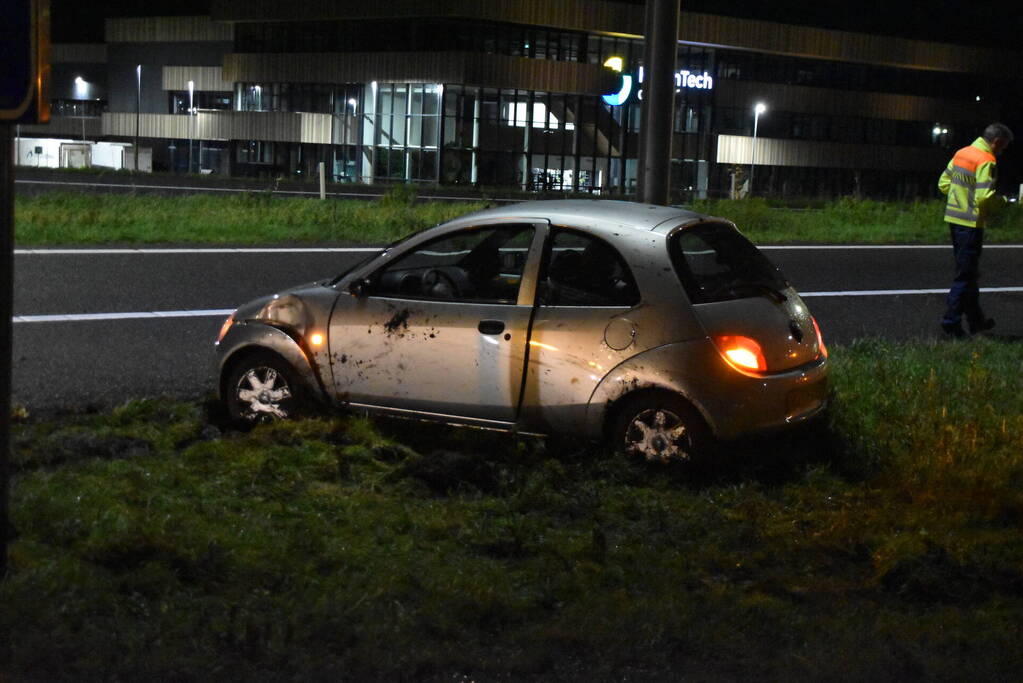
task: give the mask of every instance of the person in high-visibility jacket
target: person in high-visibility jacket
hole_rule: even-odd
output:
[[[1004,124],[992,123],[972,144],[957,151],[939,179],[938,188],[947,198],[944,220],[949,226],[955,262],[955,276],[947,298],[946,311],[941,321],[942,330],[948,335],[956,338],[967,336],[960,322],[965,315],[970,335],[993,328],[994,320],[985,316],[979,302],[979,266],[986,220],[998,204],[1006,200],[995,193],[995,185],[997,172],[996,157],[1009,146],[1013,139],[1013,132]]]

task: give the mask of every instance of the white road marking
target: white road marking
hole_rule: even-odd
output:
[[[871,290],[837,291],[805,292],[799,292],[800,296],[804,298],[813,297],[842,297],[885,296],[913,295],[928,294],[948,294],[949,288],[937,289]],[[1004,293],[1023,292],[1023,287],[989,287],[978,289],[982,293]]]
[[[15,249],[14,254],[19,255],[97,255],[120,254],[224,254],[287,253],[349,253],[380,252],[384,247],[347,247],[341,248],[319,247],[283,247],[279,248],[107,248],[85,249]]]
[[[241,248],[219,247],[173,248],[25,248],[13,250],[16,255],[103,255],[136,254],[161,255],[166,254],[250,254],[273,253],[365,253],[381,251],[384,247],[249,247]],[[951,245],[769,245],[757,247],[762,250],[784,251],[789,250],[899,250],[938,249],[951,250]],[[1023,249],[1023,244],[987,244],[983,249]]]
[[[73,322],[143,319],[157,319],[203,317],[222,317],[231,314],[235,309],[208,309],[201,310],[95,313],[39,315],[27,315],[13,316],[13,323]],[[802,298],[824,297],[854,297],[947,294],[948,288],[935,289],[867,290],[800,292]],[[996,287],[980,288],[980,293],[1023,293],[1023,286],[1018,287]]]
[[[231,314],[235,309],[211,309],[207,310],[158,311],[142,312],[98,313],[72,314],[36,315],[13,316],[13,323],[68,322],[124,320],[137,319],[159,319],[197,317],[222,317]]]
[[[893,245],[864,245],[758,245],[758,249],[763,250],[904,250],[927,249],[946,249],[951,251],[951,244]],[[984,244],[984,250],[993,249],[1023,249],[1023,244]]]

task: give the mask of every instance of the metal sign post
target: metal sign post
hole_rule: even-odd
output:
[[[7,575],[7,552],[12,528],[9,513],[9,462],[11,409],[14,221],[13,205],[14,191],[14,171],[11,127],[20,123],[45,123],[49,121],[48,83],[49,77],[49,0],[5,0],[0,6],[0,157],[0,283],[0,545],[0,580]]]

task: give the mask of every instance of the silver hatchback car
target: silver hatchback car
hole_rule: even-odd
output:
[[[284,418],[313,402],[471,425],[535,433],[560,433],[610,441],[616,448],[653,460],[688,459],[711,442],[799,423],[822,411],[827,402],[827,353],[818,325],[795,290],[761,252],[728,221],[675,208],[602,200],[532,201],[474,213],[405,238],[336,277],[261,298],[239,307],[226,321],[217,340],[220,373],[219,394],[232,418],[242,423]]]

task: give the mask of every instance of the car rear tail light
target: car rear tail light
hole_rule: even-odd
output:
[[[818,323],[815,318],[811,316],[812,321],[821,355],[825,358],[829,357],[828,356],[828,351],[825,345],[821,331]]]
[[[753,371],[758,372],[763,372],[767,370],[766,360],[758,342],[751,338],[739,335],[717,336],[715,342],[722,356],[732,367],[741,372]]]

